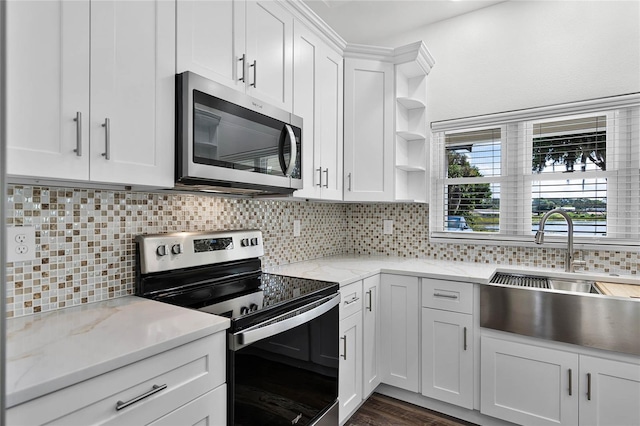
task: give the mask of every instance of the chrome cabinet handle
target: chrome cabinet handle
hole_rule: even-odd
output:
[[[105,118],[105,122],[101,126],[105,128],[105,152],[101,154],[106,160],[110,160],[110,120],[109,118]]]
[[[569,382],[568,391],[569,396],[572,396],[572,369],[568,369],[568,378]]]
[[[258,61],[254,60],[250,67],[253,67],[253,83],[250,84],[250,86],[252,86],[255,88],[257,88],[257,62]]]
[[[368,311],[372,312],[372,290],[370,290],[367,292],[368,296],[369,306],[367,307]]]
[[[467,327],[464,327],[463,330],[463,350],[466,351],[467,351]]]
[[[319,169],[315,169],[318,171],[319,175],[319,183],[315,186],[321,187],[322,185],[322,173],[321,168],[317,168]]]
[[[241,58],[238,59],[238,61],[242,63],[242,77],[237,80],[244,82],[245,82],[245,74],[246,58],[246,54],[243,54]]]
[[[76,118],[73,119],[76,123],[76,149],[72,150],[76,153],[77,156],[81,157],[82,155],[82,113],[78,111],[76,114]]]
[[[344,301],[344,304],[347,305],[351,304],[359,300],[359,297],[355,297],[350,300],[346,301]]]
[[[345,335],[339,339],[343,340],[343,355],[341,355],[345,361],[347,358],[347,336]]]
[[[327,167],[324,172],[326,175],[325,183],[324,187],[327,188],[329,187],[328,182],[329,173],[329,169]]]
[[[438,293],[437,292],[433,294],[435,296],[433,297],[438,297],[452,299],[458,299],[458,297],[457,295],[453,295]]]
[[[116,410],[119,411],[146,398],[167,388],[166,383],[161,385],[153,385],[152,389],[139,396],[135,397],[130,400],[125,402],[117,401],[116,406]]]
[[[591,373],[587,373],[587,400],[591,401]]]
[[[353,190],[351,188],[352,185],[351,184],[351,175],[353,174],[349,173],[348,176],[348,191],[349,191]]]

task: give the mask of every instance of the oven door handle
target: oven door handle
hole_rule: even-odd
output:
[[[292,317],[284,319],[281,319],[291,314],[290,312],[251,327],[241,332],[231,335],[230,344],[230,349],[235,351],[247,345],[281,333],[296,327],[312,320],[324,314],[340,303],[340,293],[325,298],[323,303],[314,308],[310,309]],[[291,311],[303,310],[307,307],[317,304],[317,301]]]

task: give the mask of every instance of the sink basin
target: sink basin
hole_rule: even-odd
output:
[[[579,280],[573,280],[563,279],[549,278],[548,281],[551,289],[561,290],[574,292],[589,293],[599,293],[594,285],[593,281]]]
[[[547,289],[567,291],[579,293],[600,293],[595,286],[593,281],[579,279],[547,277],[543,276],[526,275],[514,273],[508,273],[496,272],[489,282],[492,283],[515,286]]]

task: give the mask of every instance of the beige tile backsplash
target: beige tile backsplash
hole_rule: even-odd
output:
[[[7,226],[34,226],[36,230],[36,260],[7,264],[7,316],[16,317],[132,294],[134,281],[135,234],[179,231],[224,230],[255,228],[263,231],[265,254],[262,260],[265,266],[283,264],[344,253],[376,254],[510,265],[555,267],[563,268],[564,252],[557,249],[455,244],[436,244],[428,242],[428,206],[416,204],[347,204],[301,201],[227,198],[169,192],[155,193],[10,185],[5,196]],[[625,275],[638,274],[639,254],[632,252],[592,250],[582,252],[588,270]],[[382,235],[382,219],[394,219],[394,235]],[[293,237],[293,219],[301,220],[301,237]]]

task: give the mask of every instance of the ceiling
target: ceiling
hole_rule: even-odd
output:
[[[392,0],[303,0],[307,5],[348,43],[363,44],[375,44],[384,45],[384,40],[415,29],[440,21],[481,9],[506,0],[499,0],[488,1],[482,0]]]

